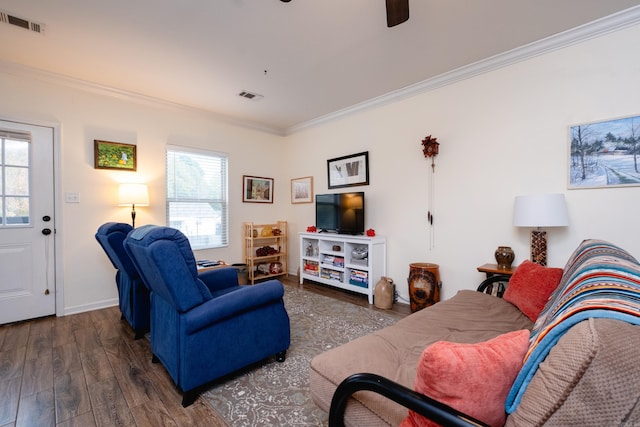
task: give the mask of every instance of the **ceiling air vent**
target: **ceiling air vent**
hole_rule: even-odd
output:
[[[38,33],[44,33],[44,25],[39,23],[34,22],[23,18],[18,17],[13,14],[12,13],[0,10],[0,23],[8,24]]]
[[[262,95],[246,91],[243,91],[238,94],[241,97],[256,101],[257,101],[263,98],[264,96]]]

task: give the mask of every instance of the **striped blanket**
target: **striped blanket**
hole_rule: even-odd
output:
[[[640,325],[640,266],[637,260],[622,249],[602,240],[589,239],[582,242],[570,257],[563,271],[563,276],[557,288],[552,294],[536,322],[532,331],[529,349],[524,360],[524,366],[517,377],[507,398],[506,405],[507,414],[514,412],[539,365],[559,339],[575,324],[588,318],[602,317],[616,319]]]

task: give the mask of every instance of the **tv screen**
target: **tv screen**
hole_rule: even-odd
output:
[[[362,234],[365,230],[364,218],[365,206],[364,192],[351,192],[347,193],[323,194],[316,195],[316,226],[318,231],[333,232],[344,234]]]

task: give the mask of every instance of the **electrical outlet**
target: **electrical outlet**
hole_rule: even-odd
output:
[[[80,197],[79,193],[75,192],[66,192],[65,195],[65,202],[68,203],[80,203]]]

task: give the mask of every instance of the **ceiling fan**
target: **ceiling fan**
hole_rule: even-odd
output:
[[[409,0],[386,0],[387,23],[387,27],[392,27],[401,24],[409,19]]]
[[[409,0],[386,0],[387,22],[387,27],[392,27],[401,24],[409,19]],[[283,2],[287,3],[292,0],[280,0]]]

